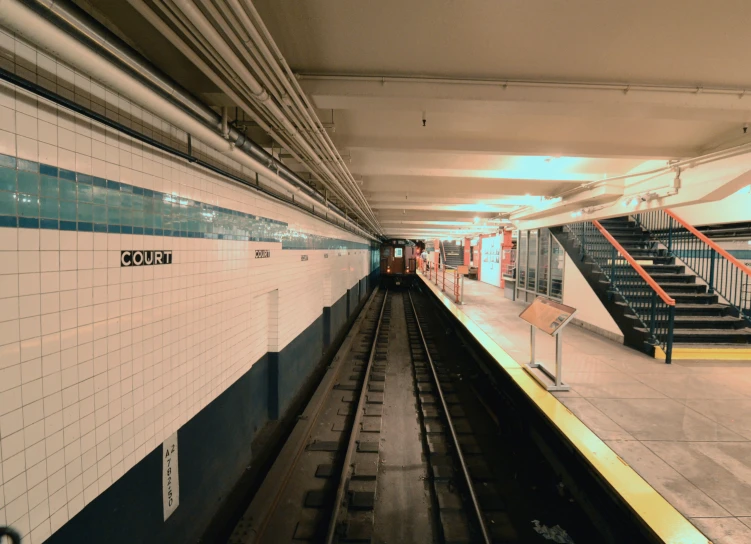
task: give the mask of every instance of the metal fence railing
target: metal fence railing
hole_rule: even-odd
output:
[[[751,325],[751,269],[730,254],[671,210],[663,209],[639,213],[633,216],[636,222],[649,232],[652,238],[664,245],[670,255],[680,260],[693,272],[707,283],[709,294],[715,293],[724,299]]]
[[[458,304],[463,304],[464,284],[464,274],[460,273],[458,268],[449,267],[442,263],[437,266],[432,262],[420,259],[420,271],[424,277],[436,285],[442,292],[447,294],[451,298]]]
[[[651,344],[662,348],[666,356],[666,363],[671,363],[675,317],[675,300],[669,296],[644,269],[612,236],[598,221],[568,224],[564,228],[573,235],[576,240],[581,258],[587,257],[598,267],[602,274],[609,282],[610,292],[621,299],[639,319],[643,328],[648,333]]]

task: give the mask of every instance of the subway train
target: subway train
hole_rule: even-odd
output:
[[[382,243],[380,250],[380,266],[381,280],[384,285],[389,287],[400,286],[410,286],[414,280],[419,259],[423,251],[425,246],[423,242],[414,242],[410,240],[400,239],[391,239]]]

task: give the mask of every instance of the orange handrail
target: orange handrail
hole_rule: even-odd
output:
[[[691,233],[728,260],[745,274],[751,277],[751,269],[730,254],[694,227],[686,222],[671,210],[669,209],[664,209],[663,211]]]
[[[592,222],[596,227],[615,248],[619,253],[637,272],[650,286],[665,303],[670,306],[675,306],[675,300],[667,294],[651,276],[637,262],[597,220]]]

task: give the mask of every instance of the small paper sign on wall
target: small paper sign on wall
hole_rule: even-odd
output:
[[[178,449],[177,432],[176,432],[163,442],[163,494],[164,520],[166,521],[179,505],[179,487],[178,464]]]

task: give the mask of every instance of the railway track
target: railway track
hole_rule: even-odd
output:
[[[519,475],[519,462],[499,426],[497,415],[489,413],[475,386],[483,380],[465,349],[454,338],[425,295],[412,291],[377,291],[366,306],[242,519],[233,530],[230,544],[301,542],[343,543],[348,542],[396,543],[546,542],[533,528],[530,512],[536,507],[555,510],[560,499],[552,485],[544,497],[528,492],[548,485],[539,475]],[[576,514],[566,500],[556,519]]]
[[[478,542],[491,543],[491,537],[486,516],[481,507],[475,487],[475,481],[470,470],[465,450],[471,452],[477,449],[471,438],[471,432],[465,412],[459,404],[451,378],[445,368],[426,322],[418,315],[411,293],[407,293],[409,304],[405,304],[406,323],[410,342],[415,384],[418,394],[420,419],[424,438],[423,443],[428,461],[440,532],[444,542]],[[463,445],[460,436],[465,436]],[[470,463],[474,459],[470,452]]]
[[[323,379],[261,487],[230,536],[229,542],[235,544],[305,541],[326,542],[332,529],[343,519],[352,527],[352,533],[358,529],[356,517],[362,517],[363,526],[368,527],[368,504],[373,504],[375,492],[373,477],[377,472],[377,454],[379,423],[373,415],[378,413],[383,393],[383,369],[388,347],[383,338],[390,332],[390,292],[378,290],[373,294]],[[346,500],[360,515],[352,515],[333,506]],[[353,481],[352,486],[339,485],[349,480]],[[354,467],[350,466],[354,459],[358,464]]]

